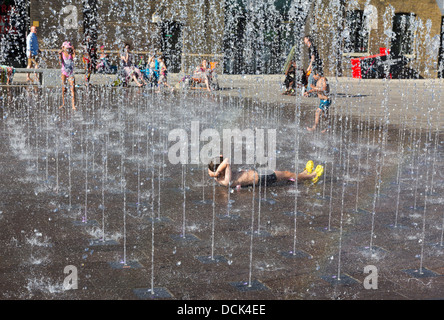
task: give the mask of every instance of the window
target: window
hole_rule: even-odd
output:
[[[368,29],[363,10],[353,10],[351,11],[347,11],[346,14],[344,44],[344,52],[349,53],[362,53],[367,52],[368,48]]]
[[[394,34],[391,45],[391,54],[396,56],[401,55],[409,55],[413,54],[414,42],[413,43],[414,38],[415,16],[413,13],[396,13],[393,19],[393,23],[392,30]]]

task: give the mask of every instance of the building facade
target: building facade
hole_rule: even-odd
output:
[[[313,12],[309,21],[310,31],[315,37],[317,41],[317,46],[326,64],[327,74],[351,76],[351,59],[379,54],[381,48],[388,48],[392,56],[402,56],[408,59],[408,68],[411,72],[405,76],[431,78],[442,75],[443,65],[443,30],[444,0],[424,0],[420,1],[400,0],[372,0],[338,1],[318,0],[313,3]]]
[[[81,52],[83,40],[87,34],[91,36],[97,47],[104,46],[106,52],[112,60],[112,64],[118,64],[119,52],[127,42],[131,47],[137,59],[146,59],[149,53],[163,54],[171,72],[185,72],[205,57],[211,60],[223,58],[223,17],[222,2],[213,0],[200,0],[196,1],[186,0],[173,1],[161,0],[150,0],[146,1],[136,0],[115,1],[111,0],[30,0],[30,17],[31,25],[39,26],[39,40],[47,61],[54,65],[54,55],[64,41],[71,41],[77,52]]]
[[[64,41],[71,41],[80,53],[86,34],[90,35],[97,47],[103,46],[113,60],[113,64],[118,64],[118,54],[125,43],[130,43],[138,59],[145,58],[150,52],[165,55],[170,72],[189,73],[203,59],[218,62],[218,72],[233,74],[280,74],[291,48],[296,45],[298,58],[302,65],[307,66],[307,51],[301,40],[306,33],[313,37],[324,64],[324,72],[330,76],[352,76],[351,59],[378,54],[381,48],[388,48],[392,54],[407,57],[412,76],[428,78],[443,76],[443,30],[444,0],[315,0],[309,1],[291,0],[118,0],[0,0],[0,15],[1,57],[4,63],[8,61],[16,66],[25,64],[23,42],[31,25],[37,26],[39,43],[47,67],[57,67],[56,53]],[[81,66],[80,58],[77,62]]]

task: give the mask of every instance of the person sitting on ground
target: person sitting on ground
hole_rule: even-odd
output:
[[[212,71],[210,65],[207,61],[208,60],[203,60],[200,66],[197,67],[194,72],[192,78],[200,80],[202,82],[204,82],[208,91],[212,91],[210,86],[212,78]]]
[[[296,61],[292,60],[288,68],[285,73],[285,78],[284,83],[286,90],[281,94],[285,95],[288,95],[294,92],[295,87],[296,67]]]
[[[104,46],[103,44],[100,48],[99,62],[96,67],[98,73],[111,73],[111,66],[108,60],[108,56],[104,51]]]
[[[301,68],[297,68],[297,66],[296,61],[292,60],[285,74],[285,78],[284,83],[286,90],[281,94],[286,95],[295,95],[295,91],[296,87],[300,88],[304,88],[306,87],[308,83],[306,75],[303,69]]]
[[[323,76],[322,72],[317,69],[313,69],[313,77],[316,82],[316,87],[313,87],[308,91],[303,94],[307,96],[312,93],[317,93],[320,100],[320,104],[316,111],[315,116],[315,121],[313,127],[307,127],[307,131],[314,131],[317,127],[319,125],[321,112],[323,113],[326,119],[328,116],[328,111],[331,104],[330,89],[327,78]],[[322,132],[326,132],[325,128]]]
[[[279,182],[297,182],[310,180],[314,183],[316,183],[322,175],[324,171],[323,165],[319,165],[313,170],[314,165],[312,160],[308,161],[304,170],[298,174],[288,171],[273,171],[273,173],[266,175],[260,174],[255,170],[252,169],[235,172],[232,171],[228,158],[223,159],[222,155],[220,158],[210,162],[208,166],[208,172],[209,176],[214,178],[220,185],[228,187],[238,188],[261,184],[262,185],[266,184],[268,185]]]
[[[123,70],[124,82],[126,84],[127,84],[132,80],[140,87],[144,85],[146,83],[141,72],[138,68],[134,66],[133,61],[133,56],[131,52],[130,51],[130,44],[126,43],[123,51],[121,54],[121,66]]]

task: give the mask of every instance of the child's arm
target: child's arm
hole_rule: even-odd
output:
[[[229,168],[229,162],[228,158],[225,158],[222,162],[218,167],[216,171],[215,170],[215,175],[216,177],[220,175],[219,174],[228,168]]]
[[[63,53],[63,51],[60,51],[59,53],[59,57],[61,65],[64,66]]]
[[[326,81],[322,79],[321,78],[318,82],[323,86],[317,87],[319,86],[313,87],[308,91],[308,93],[313,92],[324,92],[327,88]]]
[[[230,166],[228,158],[225,158],[222,163],[218,166],[218,168],[215,173],[216,177],[218,177],[222,171],[223,173],[224,171],[224,175],[223,179],[218,181],[221,185],[225,186],[229,186],[232,176],[231,166]]]

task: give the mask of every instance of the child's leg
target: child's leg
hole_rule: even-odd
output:
[[[313,127],[307,127],[307,130],[312,131],[314,131],[319,123],[320,115],[322,111],[322,109],[318,108],[317,109],[315,115],[315,119]]]
[[[321,124],[323,128],[321,131],[323,133],[325,133],[327,130],[329,126],[329,121],[328,114],[329,116],[328,108],[324,110],[323,111],[323,115],[322,119]]]
[[[38,59],[36,56],[33,60],[35,70],[36,69],[38,69],[39,63],[38,64]],[[38,74],[36,73],[34,73],[34,77],[35,79],[34,81],[38,82],[39,80]]]
[[[28,59],[27,69],[30,69],[32,65],[32,61],[31,57],[29,58]],[[31,73],[27,73],[27,81],[31,81],[30,74]]]
[[[320,118],[321,113],[323,112],[322,109],[318,108],[316,111],[315,116],[315,121],[314,125],[315,127],[319,124]]]
[[[71,88],[72,102],[72,109],[75,110],[76,110],[75,103],[75,79],[73,78],[68,80],[70,84]]]
[[[292,179],[297,179],[297,175],[295,173],[288,171],[274,171],[275,175],[276,173],[277,181],[284,181]]]
[[[62,86],[62,105],[58,108],[62,108],[64,107],[65,99],[65,93],[66,89],[65,86],[66,76],[62,74],[61,76]]]
[[[316,173],[314,170],[312,173],[308,173],[305,169],[304,171],[298,174],[297,180],[300,181],[309,180],[313,179],[316,175]]]
[[[316,172],[313,171],[313,172],[309,174],[306,170],[305,170],[300,173],[296,175],[296,173],[288,171],[275,171],[276,177],[277,177],[277,181],[286,181],[291,180],[296,181],[294,180],[300,181],[312,179],[316,176]]]

